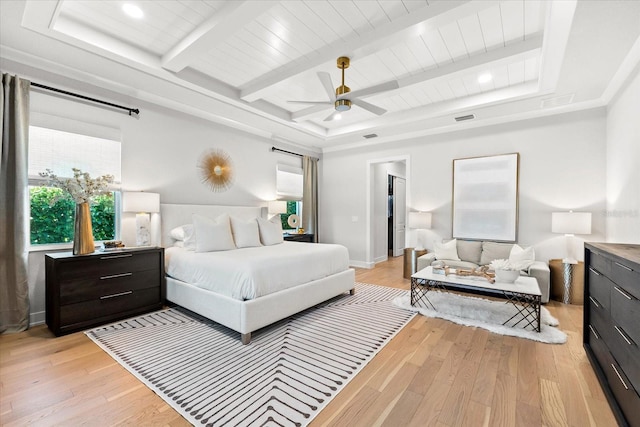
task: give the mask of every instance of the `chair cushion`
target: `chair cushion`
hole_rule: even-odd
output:
[[[498,259],[503,259],[508,260],[510,255],[511,250],[513,245],[512,243],[502,243],[486,241],[482,243],[482,253],[480,261],[480,265],[487,265],[491,263],[491,261]]]
[[[457,253],[460,260],[470,262],[476,264],[480,264],[482,249],[482,241],[457,240]]]

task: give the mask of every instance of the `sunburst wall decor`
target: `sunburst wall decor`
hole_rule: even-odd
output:
[[[213,192],[222,192],[231,187],[233,179],[232,166],[232,162],[230,156],[224,151],[220,149],[214,149],[204,152],[198,163],[198,166],[203,183],[207,185]]]

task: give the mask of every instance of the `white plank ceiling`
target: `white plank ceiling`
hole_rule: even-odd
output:
[[[128,1],[141,9],[145,17],[136,19],[123,14],[123,0],[28,0],[24,13],[24,24],[48,36],[155,75],[273,121],[325,141],[354,133],[380,129],[394,122],[415,122],[434,116],[467,114],[472,108],[530,97],[551,93],[556,85],[576,5],[574,1],[556,2],[529,0],[481,1],[387,0],[320,0],[248,1],[198,0]],[[387,111],[382,115],[355,105],[338,120],[324,120],[335,111],[333,104],[293,103],[289,101],[332,102],[317,73],[329,73],[332,89],[340,85],[341,72],[335,65],[338,56],[351,57],[351,66],[345,70],[345,83],[353,92],[390,82],[397,82],[396,89],[365,95],[361,100]]]

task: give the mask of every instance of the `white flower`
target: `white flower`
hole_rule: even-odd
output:
[[[48,179],[48,184],[68,192],[76,203],[80,203],[91,202],[94,197],[100,195],[105,194],[109,192],[109,184],[113,183],[114,179],[113,175],[105,175],[92,179],[89,174],[76,168],[72,168],[74,174],[74,178],[61,178],[54,174],[52,170],[48,169],[44,172],[39,172],[40,176]]]
[[[517,271],[522,270],[527,268],[528,264],[526,261],[518,262],[514,263],[506,259],[498,259],[491,261],[490,266],[493,270],[513,270]]]

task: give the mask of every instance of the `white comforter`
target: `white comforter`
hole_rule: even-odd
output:
[[[348,251],[344,246],[332,244],[314,244],[286,241],[277,245],[257,247],[215,252],[198,253],[177,247],[170,247],[165,250],[165,268],[168,275],[178,280],[240,300],[252,299],[331,275],[348,269]]]

